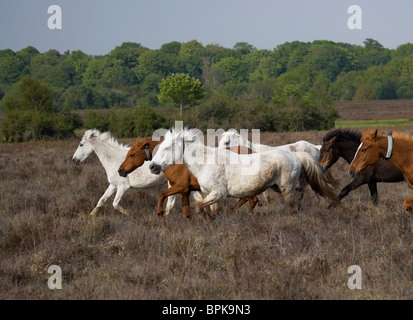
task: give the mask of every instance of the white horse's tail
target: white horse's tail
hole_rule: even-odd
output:
[[[191,195],[196,202],[198,203],[202,201],[203,199],[203,198],[202,194],[198,191],[193,191],[192,190]]]
[[[293,154],[295,154],[301,163],[303,168],[302,172],[314,192],[323,197],[330,199],[334,205],[338,205],[340,201],[334,189],[338,183],[329,175],[325,175],[322,168],[319,164],[309,153],[303,152],[297,152]]]
[[[173,207],[174,207],[175,202],[176,198],[176,194],[174,194],[167,197],[167,202],[165,208],[165,215],[168,215]]]
[[[167,203],[165,207],[165,215],[169,215],[170,211],[171,211],[175,204],[176,196],[176,194],[172,195],[167,197]],[[168,179],[167,183],[169,188],[172,187]]]

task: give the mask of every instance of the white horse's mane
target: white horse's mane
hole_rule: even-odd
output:
[[[174,128],[169,129],[165,135],[165,139],[172,137],[177,137],[175,136],[181,133],[182,133],[183,137],[185,141],[189,141],[200,140],[200,136],[202,133],[199,129],[193,128],[190,129],[186,127],[182,130],[177,130]]]
[[[114,138],[112,134],[108,131],[102,133],[100,130],[96,129],[90,129],[85,132],[85,136],[96,139],[97,138],[98,138],[102,141],[116,148],[123,149],[128,149],[131,147],[128,145],[123,144],[119,142],[118,142],[116,138]]]
[[[236,129],[230,129],[225,132],[223,134],[222,132],[221,139],[224,137],[234,135],[239,135]]]

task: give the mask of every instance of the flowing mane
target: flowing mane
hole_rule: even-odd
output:
[[[323,142],[325,142],[335,137],[336,137],[336,141],[343,141],[347,140],[360,142],[360,139],[362,135],[360,132],[348,129],[336,129],[327,133],[323,138]]]
[[[119,142],[114,138],[110,132],[101,132],[97,129],[90,129],[85,132],[85,136],[87,135],[90,137],[98,138],[102,141],[116,148],[129,150],[130,146],[126,145]]]
[[[183,130],[183,131],[172,128],[166,132],[165,137],[165,139],[170,138],[170,137],[175,138],[176,136],[182,132],[183,137],[185,141],[199,140],[200,142],[200,137],[202,134],[202,132],[198,129],[194,128],[188,129],[186,126]]]

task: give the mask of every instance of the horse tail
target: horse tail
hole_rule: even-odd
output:
[[[303,168],[302,172],[314,192],[319,195],[323,197],[328,198],[332,202],[334,206],[338,205],[340,201],[335,191],[335,187],[337,186],[337,181],[333,179],[331,175],[324,174],[321,166],[315,159],[315,158],[308,153],[304,152],[296,152],[295,154],[301,163]]]
[[[193,191],[192,190],[191,195],[196,202],[198,203],[202,201],[204,199],[202,195],[199,191]]]
[[[176,198],[176,194],[174,194],[167,197],[167,203],[165,207],[165,215],[168,215],[173,207],[174,207],[175,202]]]

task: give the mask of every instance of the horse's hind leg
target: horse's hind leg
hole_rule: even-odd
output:
[[[297,212],[298,209],[295,203],[294,198],[294,192],[293,188],[284,186],[281,186],[279,189],[284,198],[285,201],[293,213]]]
[[[110,196],[116,191],[116,187],[113,185],[111,183],[99,200],[95,208],[91,211],[90,215],[96,215],[99,211],[100,209]]]
[[[198,211],[199,210],[203,210],[205,206],[207,206],[217,202],[218,201],[223,197],[222,193],[215,191],[214,191],[209,194],[208,195],[204,200],[197,204]],[[210,212],[214,215],[216,214],[214,213]]]
[[[246,202],[250,199],[248,198],[242,198],[238,200],[235,204],[230,207],[230,210],[233,212],[237,210],[239,208]]]
[[[121,199],[124,194],[129,188],[128,188],[120,187],[122,188],[118,188],[116,193],[115,198],[113,202],[113,207],[117,210],[126,215],[129,215],[129,212],[125,209],[119,205]]]
[[[255,196],[251,197],[241,198],[241,199],[237,201],[237,203],[230,207],[230,209],[232,212],[236,210],[241,207],[244,203],[248,201],[249,203],[248,213],[249,212],[251,212],[255,207],[258,202],[258,198]]]

